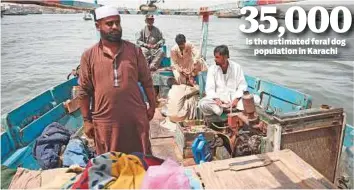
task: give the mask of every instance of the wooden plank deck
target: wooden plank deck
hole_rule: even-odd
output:
[[[206,189],[248,189],[252,188],[263,189],[273,188],[288,189],[298,188],[305,189],[328,189],[337,188],[322,175],[293,152],[289,150],[281,150],[283,151],[273,152],[265,154],[256,155],[234,158],[226,160],[209,162],[194,166],[189,167],[195,172],[194,176],[198,176]]]
[[[183,163],[183,159],[182,154],[179,150],[176,143],[175,142],[174,136],[174,132],[167,129],[159,125],[165,118],[160,114],[160,110],[158,107],[155,112],[154,118],[150,121],[150,136],[152,148],[153,155],[160,158],[165,159],[169,158],[177,162],[182,164]]]

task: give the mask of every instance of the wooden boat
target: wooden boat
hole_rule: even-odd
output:
[[[253,94],[258,95],[261,99],[260,105],[257,107],[260,115],[269,122],[269,132],[265,140],[264,152],[270,152],[282,149],[290,149],[317,170],[331,182],[349,188],[353,188],[353,175],[350,171],[353,167],[353,152],[354,131],[352,126],[345,123],[345,114],[343,109],[330,107],[312,108],[312,100],[311,96],[275,83],[252,76],[246,75],[248,86],[248,91]],[[67,100],[75,101],[72,97],[72,88],[78,85],[77,78],[72,78],[47,90],[2,116],[2,128],[6,130],[1,134],[1,164],[11,168],[22,167],[36,170],[41,168],[33,156],[32,151],[35,140],[50,123],[57,122],[70,129],[79,130],[82,126],[83,122],[80,110],[68,108]],[[163,78],[173,76],[172,71],[160,71],[154,75],[154,85],[163,88],[169,88]],[[156,147],[161,146],[170,147],[171,139],[155,136],[152,145]],[[204,92],[206,73],[198,75],[198,82],[200,86],[200,95]],[[181,159],[175,149],[169,148],[170,155],[175,154],[176,159]],[[166,67],[170,65],[170,58],[165,58],[161,64]],[[167,154],[159,149],[153,147],[154,154]],[[207,40],[207,34],[204,33],[203,40]],[[202,48],[206,47],[206,43],[202,42]],[[202,31],[208,31],[204,27]]]
[[[328,153],[315,153],[321,157],[326,156],[332,160],[332,156],[339,156],[341,152],[347,154],[346,160],[339,158],[331,162],[327,159],[323,160],[328,164],[332,164],[332,171],[327,171],[323,170],[326,177],[333,181],[334,176],[341,159],[343,163],[349,164],[353,159],[353,155],[349,151],[353,149],[353,127],[344,123],[345,117],[339,117],[343,114],[343,110],[334,109],[324,110],[314,108],[310,109],[312,100],[311,96],[305,94],[274,83],[246,75],[246,79],[248,83],[248,90],[255,94],[260,94],[264,101],[264,107],[267,103],[268,110],[277,110],[278,113],[271,113],[270,116],[276,118],[284,129],[289,129],[289,123],[299,123],[315,126],[308,130],[326,134],[321,141],[316,141],[311,145],[307,145],[307,149],[327,148]],[[21,167],[32,169],[40,169],[39,165],[32,155],[32,149],[34,144],[34,140],[39,136],[46,126],[53,122],[58,122],[71,129],[80,129],[83,123],[80,110],[74,110],[70,114],[64,103],[71,98],[72,88],[77,85],[77,78],[73,78],[58,85],[40,94],[29,101],[2,116],[2,126],[5,130],[1,135],[1,150],[2,164],[12,168]],[[309,152],[301,152],[304,147],[303,142],[312,140],[296,137],[297,141],[301,143],[293,148],[289,141],[293,141],[295,137],[287,134],[282,134],[282,139],[288,142],[280,143],[278,148],[289,148],[301,156],[305,155]],[[163,146],[169,143],[168,139],[160,140],[155,139],[156,146]],[[316,127],[327,128],[331,130],[334,135],[327,135],[328,131],[315,130]],[[163,71],[160,76],[154,78],[169,75],[168,71]],[[201,82],[205,77],[205,72],[199,76]],[[310,163],[315,162],[318,157],[310,158]],[[335,143],[335,148],[325,147]],[[345,131],[343,136],[342,132],[342,128],[345,124]],[[302,136],[307,136],[302,130]],[[319,166],[315,169],[323,168],[323,166]],[[201,89],[203,89],[204,84],[201,84]],[[273,147],[271,149],[275,150],[277,148]],[[320,142],[324,143],[320,146]],[[322,140],[327,139],[327,142]],[[312,135],[306,137],[313,137]]]
[[[239,8],[238,10],[222,11],[218,12],[216,16],[219,18],[240,18],[244,15],[241,14]]]

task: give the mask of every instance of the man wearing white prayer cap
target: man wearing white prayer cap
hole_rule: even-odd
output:
[[[108,6],[103,6],[96,9],[95,12],[96,28],[100,31],[101,37],[102,38],[111,42],[118,42],[121,40],[122,34],[122,29],[120,25],[120,17],[118,9],[114,7]],[[109,25],[106,25],[101,21],[109,19],[111,21],[106,23]],[[112,30],[108,29],[110,27],[114,25],[113,21],[115,21],[116,27],[117,28],[112,28]],[[106,30],[107,31],[109,32],[107,34]]]
[[[81,110],[84,122],[84,131],[87,136],[95,140],[95,147],[97,155],[113,151],[129,154],[133,152],[142,152],[146,154],[151,154],[151,147],[149,137],[149,120],[153,119],[156,105],[153,85],[150,72],[145,58],[140,48],[129,42],[121,39],[122,35],[121,19],[117,8],[106,6],[95,9],[96,28],[101,34],[99,42],[84,52],[81,58],[80,66],[79,81],[80,88],[78,96],[80,100]],[[140,82],[147,96],[149,103],[149,108],[148,110],[137,82]],[[92,109],[89,108],[92,102]]]
[[[101,19],[104,18],[111,16],[115,16],[119,15],[119,12],[117,8],[109,6],[103,6],[101,7],[100,7],[96,9],[95,10],[96,21]]]

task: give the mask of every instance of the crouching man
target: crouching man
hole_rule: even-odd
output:
[[[224,108],[230,108],[230,106],[235,107],[239,110],[243,110],[243,107],[241,98],[243,94],[247,89],[247,84],[242,70],[240,65],[236,63],[229,60],[229,52],[228,47],[224,45],[220,45],[214,49],[214,53],[215,61],[216,65],[212,65],[208,70],[205,91],[207,96],[200,100],[199,105],[201,110],[205,116],[217,115],[220,116],[223,112]]]

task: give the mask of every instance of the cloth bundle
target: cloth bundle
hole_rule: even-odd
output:
[[[199,95],[199,88],[197,87],[193,87],[182,84],[180,85],[173,85],[168,94],[167,113],[167,115],[170,119],[170,121],[175,122],[182,121],[186,119],[192,120],[197,118],[197,110]]]
[[[129,189],[140,189],[146,170],[149,166],[156,165],[160,165],[163,160],[156,158],[152,156],[145,156],[140,153],[134,153],[130,155],[118,152],[108,152],[90,160],[87,165],[85,170],[82,174],[71,179],[68,183],[64,185],[63,189],[114,189],[118,188]]]
[[[30,170],[23,168],[12,169],[2,165],[1,170],[1,189],[55,189],[59,189],[70,179],[76,176],[76,171],[82,171],[82,168],[76,166],[68,168],[63,168],[44,170]]]

